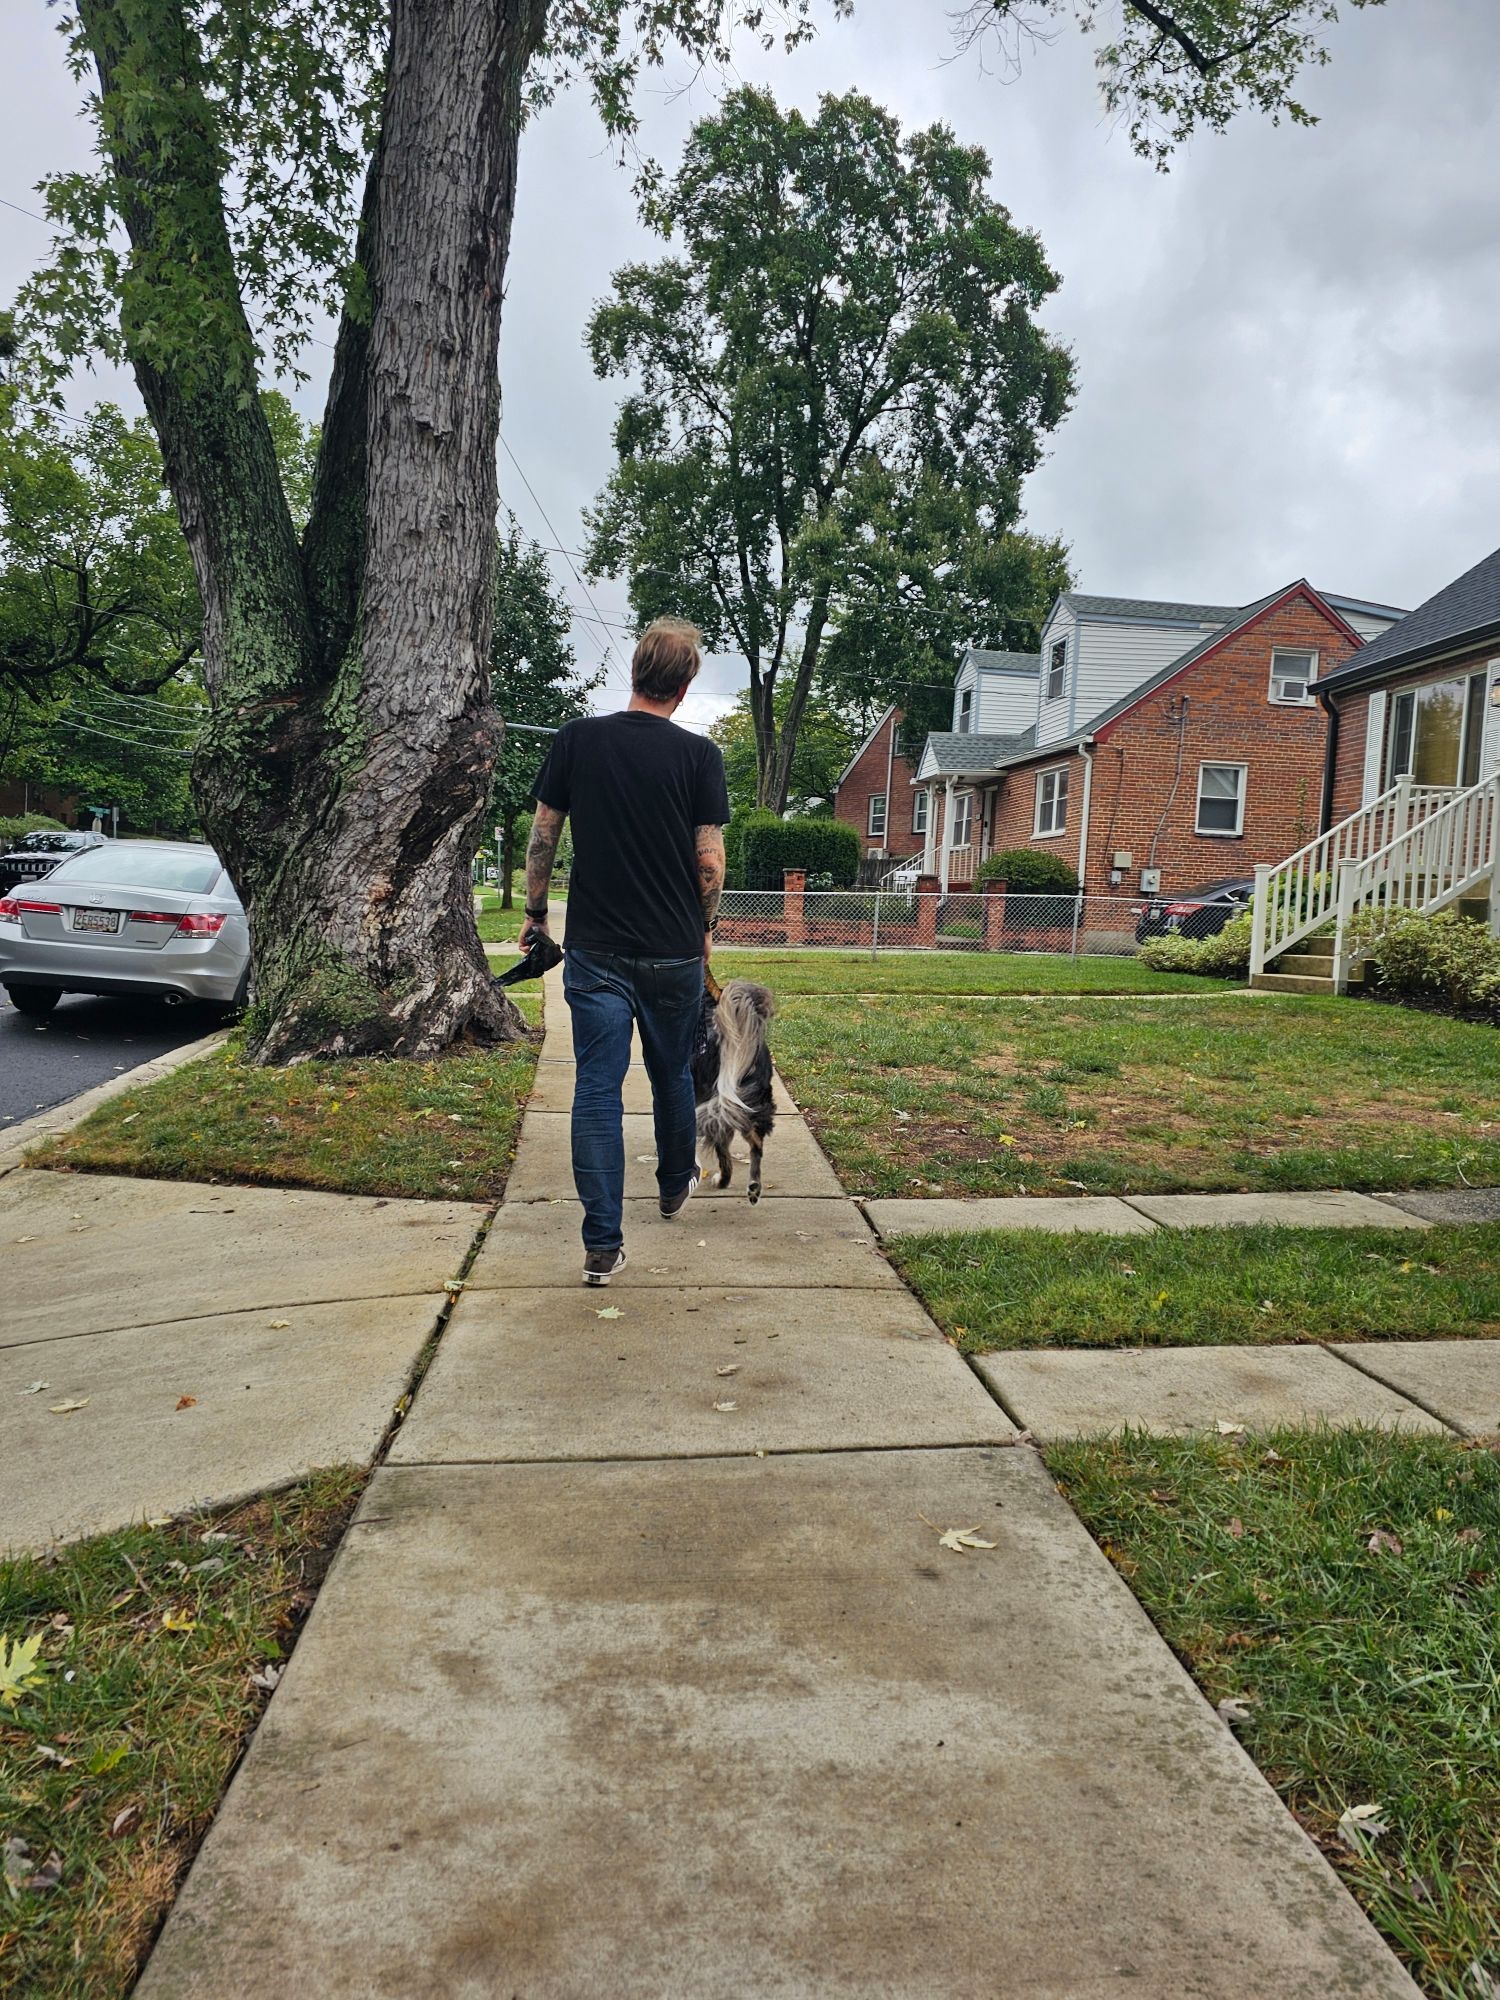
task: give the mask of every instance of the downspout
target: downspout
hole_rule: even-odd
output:
[[[1087,739],[1079,745],[1080,753],[1084,760],[1085,770],[1080,818],[1078,874],[1080,890],[1086,893],[1088,886],[1087,881],[1088,847],[1092,781],[1094,765],[1094,752],[1091,739]]]
[[[1320,835],[1328,831],[1333,823],[1333,807],[1340,722],[1340,712],[1327,690],[1314,682],[1314,692],[1328,719],[1318,831]]]
[[[952,850],[954,779],[951,775],[945,780],[944,799],[944,823],[941,856],[940,888],[943,896],[947,896],[949,889]]]

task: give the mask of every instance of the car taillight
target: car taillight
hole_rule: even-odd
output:
[[[1179,902],[1165,905],[1165,914],[1176,916],[1183,916],[1191,913],[1200,906],[1192,903]]]
[[[19,898],[0,899],[0,918],[18,922],[23,913],[60,915],[62,906],[58,903]]]
[[[0,921],[18,922],[20,918],[20,907],[14,898],[0,898]]]
[[[218,934],[226,919],[224,913],[202,913],[182,916],[175,934],[181,936],[201,936]]]
[[[179,921],[179,913],[169,912],[132,911],[127,914],[127,920],[132,923],[177,925]]]

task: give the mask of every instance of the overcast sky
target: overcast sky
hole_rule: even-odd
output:
[[[946,0],[857,0],[852,23],[827,21],[812,46],[765,57],[745,38],[735,52],[740,75],[811,111],[821,93],[859,87],[913,126],[941,120],[991,155],[993,191],[1020,224],[1036,228],[1063,283],[1045,318],[1077,357],[1078,401],[1027,490],[1028,525],[1068,541],[1081,588],[1116,594],[1244,603],[1302,574],[1326,588],[1410,607],[1489,551],[1500,537],[1500,195],[1500,7],[1495,0],[1399,0],[1351,15],[1331,34],[1332,64],[1307,76],[1300,94],[1322,121],[1307,132],[1245,114],[1225,138],[1199,138],[1164,177],[1136,158],[1102,115],[1086,43],[1068,26],[1010,81],[953,52]],[[501,454],[502,496],[538,540],[580,548],[580,512],[607,477],[618,384],[596,382],[582,347],[583,324],[617,264],[663,251],[639,226],[629,187],[580,94],[552,108],[525,136],[502,344],[504,435],[536,498]],[[87,153],[51,10],[39,0],[8,0],[0,107],[0,198],[31,207],[38,177]],[[563,556],[554,571],[579,614],[573,635],[581,663],[608,666],[607,703],[619,702],[630,644],[624,584],[591,587],[602,625]],[[670,167],[692,120],[713,108],[719,85],[678,71],[646,80],[644,143]],[[35,221],[0,208],[0,290],[9,295],[47,241]],[[687,713],[700,725],[725,707],[745,672],[726,659],[708,667]],[[74,410],[103,392],[134,403],[128,383],[100,377],[75,385]],[[296,399],[317,416],[326,354],[311,350],[314,380]]]

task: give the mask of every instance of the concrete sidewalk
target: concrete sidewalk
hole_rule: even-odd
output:
[[[577,1211],[555,1136],[535,1132],[530,1199],[504,1204],[388,1464],[377,1471],[295,1654],[137,1990],[144,2000],[241,2000],[295,1990],[326,2000],[594,2000],[824,2000],[827,1995],[889,2000],[1231,2000],[1410,2000],[1416,1989],[1170,1653],[989,1393],[894,1279],[857,1207],[836,1193],[695,1201],[671,1226],[640,1198],[628,1208],[629,1281],[596,1293],[578,1288]],[[792,1164],[799,1141],[783,1129],[767,1152]],[[943,1546],[953,1528],[992,1546]]]

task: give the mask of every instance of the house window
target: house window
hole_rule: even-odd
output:
[[[882,793],[869,795],[867,810],[867,829],[870,839],[884,840],[886,828],[886,795]]]
[[[958,732],[963,733],[970,733],[972,726],[973,690],[965,690],[960,694],[958,725]]]
[[[953,803],[953,828],[951,845],[955,848],[967,847],[972,839],[973,793],[963,793],[955,796]]]
[[[913,835],[925,837],[928,827],[928,817],[929,795],[926,790],[917,790],[913,796],[911,830]]]
[[[1064,694],[1066,678],[1067,641],[1059,638],[1050,648],[1046,695],[1047,701],[1058,699]]]
[[[1236,764],[1202,764],[1199,773],[1196,830],[1199,834],[1220,835],[1238,835],[1242,832],[1246,782],[1246,766]]]
[[[1064,765],[1041,773],[1037,776],[1034,832],[1036,836],[1045,837],[1060,834],[1066,830],[1069,783],[1069,769]]]
[[[1307,706],[1313,703],[1312,684],[1317,674],[1318,654],[1314,651],[1277,648],[1272,653],[1269,699],[1273,704]]]
[[[1470,786],[1478,780],[1483,730],[1485,676],[1483,671],[1469,676],[1433,682],[1395,694],[1391,699],[1387,743],[1387,785],[1408,774],[1417,785],[1439,787]]]

